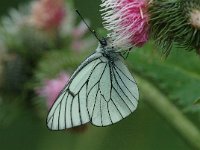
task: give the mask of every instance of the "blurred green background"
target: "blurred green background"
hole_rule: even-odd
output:
[[[104,128],[88,125],[87,131],[81,132],[65,131],[55,132],[49,131],[46,127],[46,120],[38,119],[32,112],[33,110],[24,109],[24,111],[20,111],[19,117],[11,124],[0,129],[0,150],[14,150],[12,149],[20,150],[68,150],[193,150],[188,145],[174,129],[150,106],[141,99],[139,104],[139,108],[135,112],[125,119],[114,125]],[[91,21],[91,25],[94,29],[102,27],[99,9],[100,0],[75,0],[75,7],[87,18]],[[6,15],[9,8],[16,7],[21,3],[28,2],[24,0],[1,0],[0,5],[0,15]],[[129,59],[130,60],[134,59],[134,53],[132,53]],[[9,113],[16,113],[11,109],[6,111]],[[153,48],[147,46],[143,51]],[[137,56],[141,56],[139,53]]]

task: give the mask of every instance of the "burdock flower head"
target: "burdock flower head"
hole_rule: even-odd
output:
[[[184,0],[170,1],[166,1],[154,0],[152,4],[150,5],[149,10],[149,11],[151,18],[149,22],[151,26],[151,34],[155,42],[158,46],[160,46],[164,53],[168,55],[173,48],[174,47],[176,47],[191,51],[192,50],[196,50],[197,53],[200,54],[200,1],[198,0]]]
[[[191,10],[190,15],[190,19],[189,17],[190,20],[190,24],[195,28],[200,29],[200,10],[196,9],[192,9],[194,10]]]
[[[69,76],[68,75],[64,73],[60,73],[60,74],[57,78],[49,80],[45,80],[44,82],[44,86],[40,88],[37,88],[36,91],[38,95],[45,98],[47,105],[48,108],[50,109],[52,105],[56,99],[59,93],[64,87],[67,82],[68,82],[69,78]]]
[[[113,40],[113,45],[121,48],[125,48],[135,46],[139,47],[146,43],[148,39],[148,33],[149,29],[148,22],[148,16],[147,12],[148,6],[148,0],[102,0],[103,14],[102,13],[105,28],[110,31],[109,37],[110,36]]]
[[[89,37],[85,37],[86,33],[87,35],[88,29],[84,22],[83,21],[81,22],[76,26],[75,27],[72,31],[71,34],[72,38],[71,49],[75,50],[76,52],[80,52],[84,50],[88,49],[96,43],[96,40],[95,42],[94,38]]]
[[[44,29],[52,29],[56,28],[60,25],[64,18],[65,14],[65,8],[64,1],[62,0],[40,0],[33,2],[32,8],[31,21],[36,27]]]

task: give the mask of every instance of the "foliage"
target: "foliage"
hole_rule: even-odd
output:
[[[186,53],[181,52],[181,49],[177,49],[173,52],[171,54],[167,59],[160,59],[160,55],[156,49],[150,44],[140,49],[136,49],[134,53],[131,54],[129,59],[127,60],[133,64],[134,72],[147,79],[151,82],[165,94],[171,100],[178,105],[183,109],[194,108],[194,101],[200,97],[200,91],[199,93],[200,85],[200,74],[199,57],[193,53],[189,52],[184,52]],[[200,116],[200,107],[196,108],[197,112],[198,112]],[[191,112],[194,109],[190,109]]]
[[[77,67],[89,54],[94,52],[97,44],[92,34],[90,35],[82,22],[78,21],[72,10],[73,6],[71,1],[61,5],[67,9],[65,18],[55,27],[50,29],[39,28],[27,19],[32,15],[30,10],[32,3],[17,9],[13,9],[9,14],[2,19],[0,27],[0,115],[0,127],[5,127],[13,124],[13,122],[26,112],[29,112],[44,121],[48,108],[48,99],[37,92],[39,89],[44,88],[46,82],[55,80],[61,72],[65,72],[71,75]],[[158,100],[163,97],[173,108],[173,110],[177,111],[185,122],[190,122],[191,129],[196,129],[195,124],[199,127],[200,119],[200,91],[200,73],[199,56],[189,51],[182,51],[182,49],[192,50],[195,49],[199,50],[199,43],[200,38],[199,29],[193,28],[188,23],[188,13],[194,7],[199,9],[199,1],[194,0],[186,2],[185,0],[169,1],[155,0],[150,9],[151,17],[150,21],[152,40],[142,48],[134,48],[125,62],[132,73],[137,75],[135,79],[139,81],[139,88],[143,89],[145,85],[149,84],[151,88],[147,88],[145,94],[141,91],[141,95],[145,95],[141,100],[147,101],[154,106],[152,98]],[[181,128],[174,125],[169,118],[170,106],[163,116],[163,111],[157,107],[148,108],[141,102],[138,111],[150,109],[146,111],[157,112],[162,117],[178,131],[182,133]],[[163,51],[167,53],[171,51],[169,57],[161,59],[162,55],[157,48],[152,44],[157,43]],[[126,129],[127,135],[132,125],[127,124],[122,127]],[[112,137],[124,131],[123,129],[116,132],[112,131]],[[97,130],[90,129],[87,133],[93,135],[98,133],[90,133]],[[105,29],[99,28],[101,35],[105,33]],[[152,97],[152,91],[157,91],[155,95]],[[149,123],[155,117],[151,116]],[[143,123],[149,122],[143,119]],[[118,129],[117,125],[112,128]],[[151,98],[147,96],[151,93]]]
[[[199,104],[200,102],[200,98],[196,100],[195,103]]]

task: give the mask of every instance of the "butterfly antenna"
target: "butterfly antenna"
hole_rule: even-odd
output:
[[[83,17],[77,9],[76,10],[77,14],[79,15],[81,19],[85,24],[89,30],[96,38],[102,45],[106,45],[104,43],[104,41],[101,40],[101,38],[100,40],[95,31],[96,30],[92,30]]]

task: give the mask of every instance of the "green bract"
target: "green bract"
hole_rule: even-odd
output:
[[[195,25],[192,25],[191,16],[194,11],[196,12],[200,11],[200,1],[198,0],[181,0],[166,2],[168,1],[158,0],[154,0],[149,9],[150,15],[151,34],[156,44],[162,49],[165,54],[169,54],[173,46],[174,45],[190,51],[195,49],[197,53],[200,53],[200,28]]]

